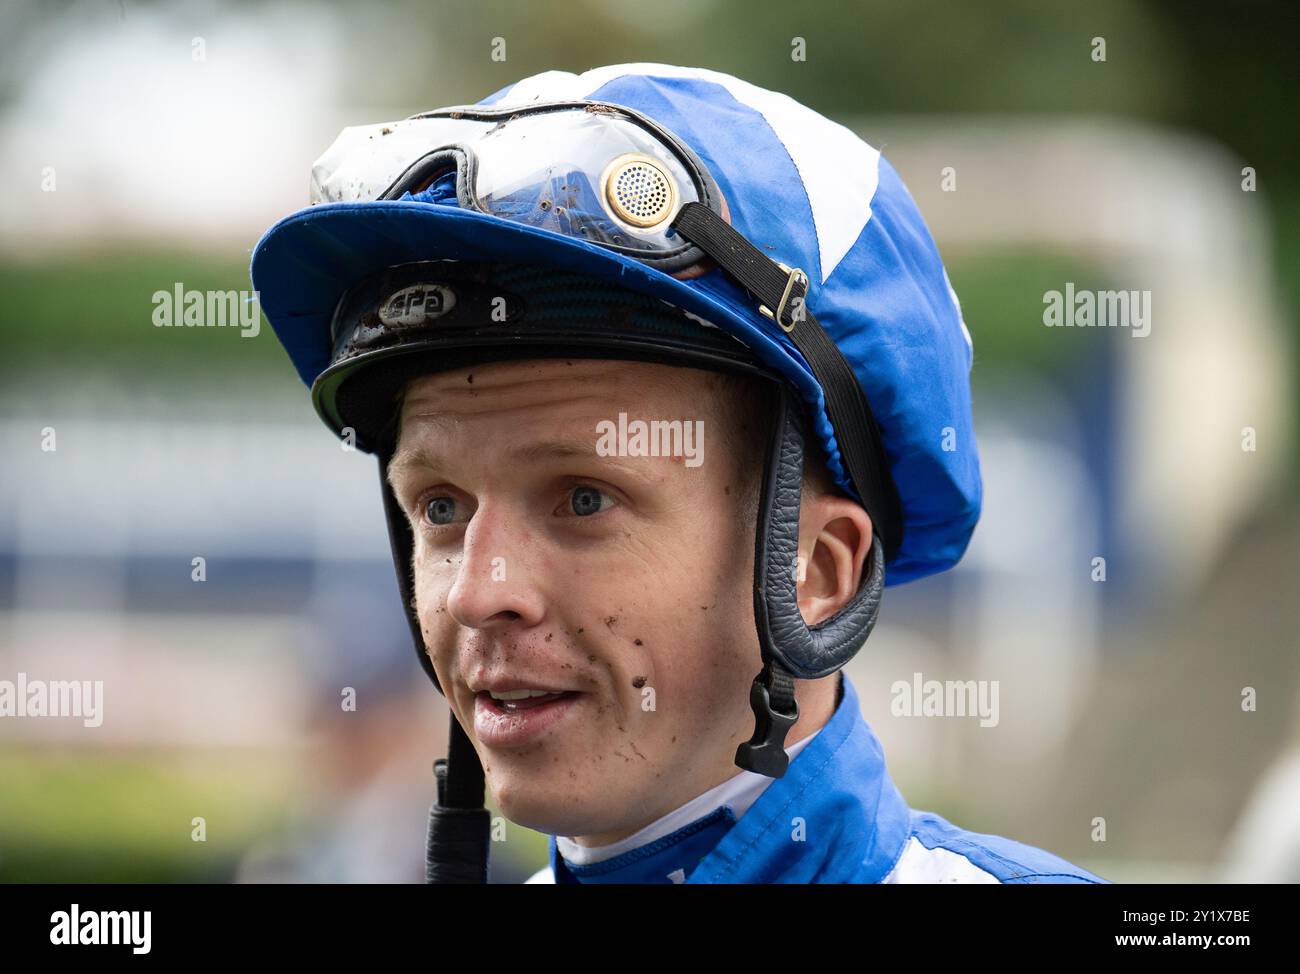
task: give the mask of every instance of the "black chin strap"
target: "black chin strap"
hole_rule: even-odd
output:
[[[490,815],[484,805],[484,773],[478,757],[456,717],[451,714],[448,756],[434,761],[437,796],[430,810],[426,849],[426,884],[486,884],[489,857]]]
[[[806,623],[798,606],[799,560],[799,525],[805,452],[804,443],[805,412],[796,394],[783,383],[778,388],[773,436],[767,445],[755,543],[754,604],[763,668],[751,686],[750,703],[756,719],[752,738],[738,747],[735,760],[738,767],[774,778],[784,776],[788,763],[784,740],[800,716],[794,693],[794,679],[819,679],[838,671],[858,652],[876,623],[884,585],[883,543],[873,530],[868,563],[855,596],[828,618],[810,626]]]
[[[430,808],[426,849],[426,884],[486,884],[489,858],[490,816],[484,805],[485,781],[483,769],[471,742],[454,714],[449,715],[448,756],[434,761],[436,796]],[[379,475],[388,532],[402,600],[419,659],[427,675],[441,692],[434,668],[427,652],[415,607],[412,569],[413,541],[408,521],[388,484],[386,472],[392,448],[378,452]]]
[[[781,387],[773,441],[769,444],[756,541],[755,576],[755,612],[764,667],[751,686],[750,704],[756,718],[752,738],[737,749],[736,766],[772,777],[781,777],[789,764],[783,741],[800,716],[794,691],[794,678],[819,679],[843,667],[861,647],[876,623],[884,582],[884,561],[898,552],[902,537],[902,507],[892,478],[878,425],[852,367],[805,303],[810,287],[806,273],[773,261],[705,204],[686,203],[672,224],[761,302],[760,310],[785,332],[807,362],[821,386],[827,412],[846,471],[872,522],[872,547],[861,585],[853,599],[827,620],[809,628],[804,622],[797,602],[798,530],[804,457],[804,411],[783,383]]]

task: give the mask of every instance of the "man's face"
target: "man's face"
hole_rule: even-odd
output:
[[[426,646],[448,702],[479,753],[493,801],[509,819],[534,829],[601,842],[619,839],[737,773],[733,754],[754,728],[746,691],[762,665],[752,605],[753,527],[737,514],[744,468],[731,444],[740,435],[714,396],[720,377],[704,371],[633,362],[548,360],[499,363],[426,376],[407,386],[390,480],[413,526],[416,607]],[[602,455],[622,411],[631,432],[635,421],[673,421],[703,432],[702,457]],[[566,696],[506,702],[493,700],[489,687],[562,691]]]

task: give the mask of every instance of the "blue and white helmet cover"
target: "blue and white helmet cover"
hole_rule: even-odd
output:
[[[636,110],[673,132],[705,162],[726,200],[731,224],[764,253],[809,275],[807,305],[852,366],[877,419],[903,510],[903,543],[886,568],[887,584],[898,584],[945,570],[961,559],[981,512],[982,482],[973,426],[969,379],[973,353],[971,339],[937,249],[914,201],[893,167],[858,135],[787,96],[713,70],[641,62],[595,68],[580,74],[551,70],[516,82],[477,103],[487,107],[578,99],[609,102]],[[687,282],[598,245],[452,205],[407,199],[321,203],[293,213],[266,231],[253,252],[251,274],[263,311],[308,386],[329,364],[331,318],[343,290],[363,277],[393,264],[444,258],[535,263],[611,278],[727,329],[794,386],[806,401],[836,484],[857,497],[843,467],[819,386],[805,359],[775,322],[758,312],[758,302],[719,268]]]

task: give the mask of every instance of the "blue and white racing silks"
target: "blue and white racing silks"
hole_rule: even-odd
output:
[[[842,695],[831,719],[814,734],[787,749],[793,758],[784,777],[772,780],[746,770],[619,843],[586,851],[565,837],[549,837],[550,864],[532,876],[527,883],[859,884],[868,883],[1104,883],[1108,881],[1047,851],[1002,837],[963,830],[933,812],[911,810],[889,776],[879,740],[861,714],[857,692],[846,674],[841,673]]]

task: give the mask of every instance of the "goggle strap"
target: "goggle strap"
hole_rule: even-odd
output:
[[[902,542],[903,519],[900,498],[891,476],[879,426],[863,391],[849,363],[806,304],[808,280],[772,260],[710,208],[694,201],[682,206],[672,227],[703,251],[766,307],[776,309],[775,319],[807,361],[824,393],[827,411],[850,478],[872,520],[875,529],[881,536],[887,559],[894,558]],[[794,298],[802,311],[786,313]]]

